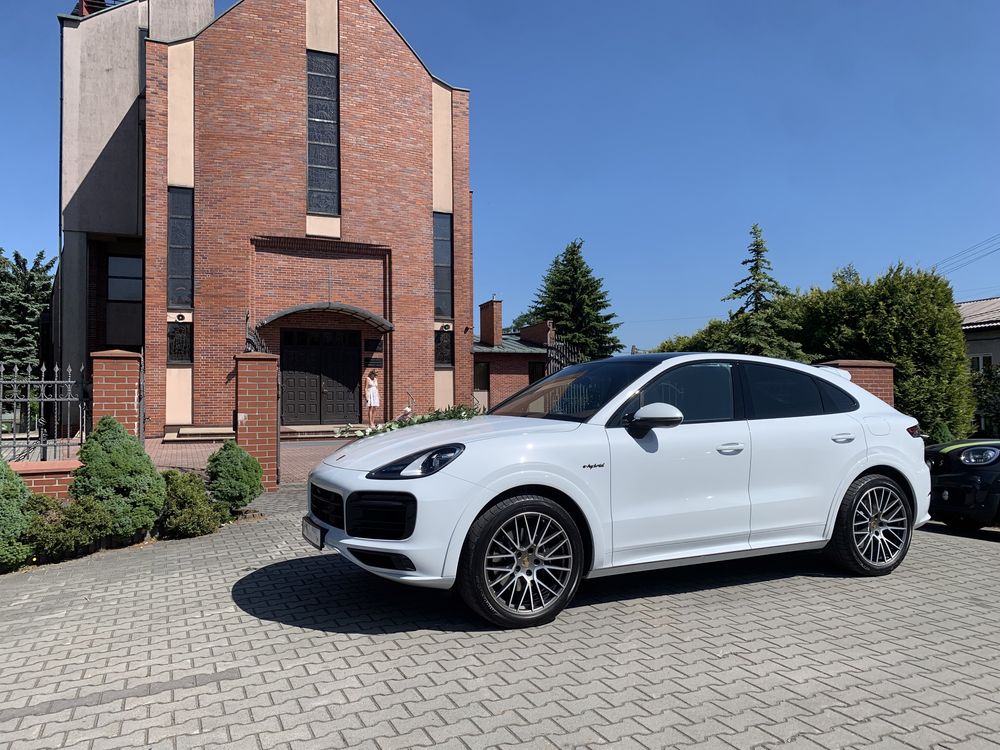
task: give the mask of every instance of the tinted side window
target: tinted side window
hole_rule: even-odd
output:
[[[626,409],[626,413],[633,413],[641,406],[651,403],[667,403],[677,407],[683,413],[685,423],[730,420],[734,418],[732,366],[726,363],[694,363],[669,370],[645,387],[634,402]]]
[[[826,413],[841,413],[853,411],[859,408],[858,402],[849,394],[832,384],[822,379],[817,379],[825,407]]]
[[[821,395],[815,379],[807,374],[780,367],[745,363],[743,366],[746,374],[753,410],[753,418],[762,419],[797,417],[824,414],[824,407]]]

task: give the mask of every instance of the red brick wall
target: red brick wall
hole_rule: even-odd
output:
[[[490,379],[489,404],[491,408],[529,384],[529,374],[528,363],[534,361],[544,362],[544,355],[484,354],[476,353],[475,362],[487,362],[490,366]]]
[[[124,426],[130,433],[137,436],[139,432],[138,397],[140,374],[140,354],[116,350],[92,353],[92,419],[95,426],[103,416],[111,416]]]
[[[367,422],[367,414],[364,400],[365,386],[365,376],[370,369],[377,369],[379,376],[379,385],[382,407],[376,411],[376,422],[385,422],[387,417],[384,389],[384,368],[372,368],[365,365],[369,357],[384,358],[384,352],[372,353],[363,352],[365,339],[379,339],[384,341],[386,335],[367,325],[348,317],[327,312],[302,312],[283,317],[263,328],[262,337],[270,353],[281,356],[281,330],[286,328],[293,329],[353,330],[361,332],[362,354],[359,371],[361,392],[360,407],[361,411],[356,421]]]
[[[276,489],[278,481],[278,357],[270,354],[238,354],[234,358],[236,365],[236,442],[260,462],[263,470],[263,482],[265,490]]]
[[[455,403],[472,405],[473,367],[472,347],[473,333],[473,258],[472,235],[472,198],[469,179],[470,145],[469,122],[470,93],[463,91],[453,91],[452,104],[453,128],[453,176],[454,182],[453,205],[454,221],[453,225],[455,337]]]
[[[836,360],[822,363],[825,366],[829,366],[847,370],[851,375],[852,382],[867,390],[890,405],[894,405],[894,364],[870,360]]]
[[[73,473],[80,465],[79,461],[71,460],[65,461],[27,462],[15,462],[10,464],[12,470],[21,477],[32,493],[49,496],[59,499],[64,499],[69,497],[68,489],[73,479]]]
[[[291,305],[312,301],[350,302],[390,319],[396,328],[387,339],[385,401],[390,412],[400,411],[412,392],[419,412],[434,407],[432,187],[432,77],[370,0],[340,0],[342,240],[390,247],[390,268],[383,274],[371,261],[306,251],[274,253],[254,249],[253,236],[305,237],[307,164],[305,1],[244,0],[195,39],[195,305],[194,422],[201,425],[229,424],[234,392],[233,356],[244,347],[244,315],[250,310],[253,321]],[[166,171],[165,48],[151,43],[148,56],[147,187],[147,392],[150,397],[149,434],[161,434],[164,420],[165,348]],[[471,201],[468,176],[468,95],[457,91],[454,98],[456,400],[471,402],[472,366]]]
[[[146,104],[145,199],[145,348],[145,406],[147,421],[147,436],[163,435],[165,420],[166,360],[167,232],[167,45],[147,41],[146,46],[146,75],[147,81]],[[196,326],[195,337],[201,331]]]

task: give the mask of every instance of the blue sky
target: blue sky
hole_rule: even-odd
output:
[[[507,321],[526,307],[552,257],[576,236],[586,240],[585,254],[610,291],[624,344],[648,347],[728,310],[720,300],[739,276],[750,223],[762,224],[778,277],[793,288],[827,284],[833,269],[850,262],[868,276],[899,260],[926,266],[1000,232],[1000,47],[995,40],[1000,4],[989,0],[923,2],[919,0],[754,0],[643,0],[619,4],[586,0],[510,0],[488,3],[460,0],[383,0],[379,3],[438,76],[472,90],[472,182],[475,193],[475,301],[502,297]],[[30,252],[57,248],[58,92],[58,28],[54,14],[69,10],[74,0],[32,0],[7,7],[1,31],[0,122],[0,246]],[[951,276],[959,299],[1000,295],[999,252]]]

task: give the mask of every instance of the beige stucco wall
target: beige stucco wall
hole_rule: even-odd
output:
[[[437,212],[453,213],[453,187],[452,91],[435,81],[431,84],[433,88],[432,107],[433,131],[433,210]]]
[[[307,49],[335,54],[339,53],[339,0],[307,0],[306,12],[307,26]]]
[[[150,38],[157,41],[170,42],[191,38],[211,23],[215,17],[214,0],[146,0],[149,4]]]
[[[170,425],[184,426],[192,424],[193,392],[193,367],[168,367],[166,377],[166,423]]]
[[[194,187],[194,67],[195,43],[191,41],[170,46],[168,52],[168,184],[177,187]]]
[[[454,405],[454,370],[435,370],[435,376],[434,380],[435,388],[435,408],[438,409],[448,408]]]
[[[306,224],[306,234],[310,236],[334,238],[341,238],[341,218],[315,215],[307,215]]]

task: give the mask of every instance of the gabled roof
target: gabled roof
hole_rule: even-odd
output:
[[[995,327],[1000,327],[1000,297],[992,297],[983,299],[956,303],[962,318],[962,328],[965,330]]]

